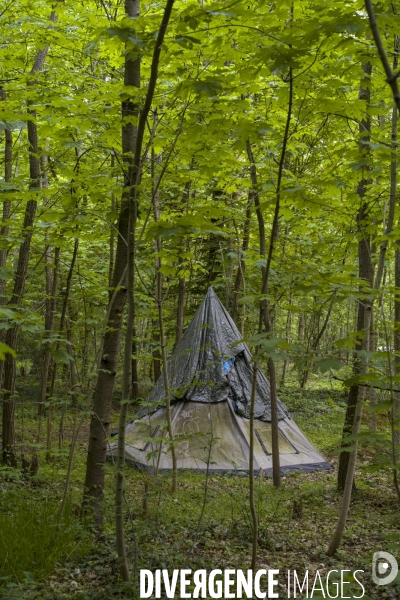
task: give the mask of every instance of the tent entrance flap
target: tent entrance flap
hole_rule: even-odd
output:
[[[254,429],[255,437],[259,444],[262,451],[269,456],[272,455],[272,428],[270,423],[255,420]],[[280,429],[279,430],[278,438],[279,444],[279,454],[296,454],[298,453],[297,449],[293,446]],[[250,423],[248,419],[243,419],[245,430],[249,438],[250,436]]]

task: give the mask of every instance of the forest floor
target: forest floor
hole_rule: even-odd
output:
[[[124,585],[119,580],[115,547],[113,508],[114,495],[112,465],[108,466],[107,483],[104,505],[105,524],[103,537],[95,537],[82,521],[79,510],[83,486],[86,442],[81,435],[71,483],[71,499],[63,525],[57,523],[66,470],[67,451],[54,452],[50,462],[42,461],[38,476],[32,479],[0,471],[0,598],[28,598],[40,600],[80,598],[85,599],[138,598],[139,569],[248,569],[251,549],[251,522],[248,504],[248,478],[210,474],[207,483],[204,475],[180,473],[177,494],[170,494],[170,476],[149,477],[128,468],[126,480],[126,538],[132,581]],[[357,576],[365,588],[364,598],[400,598],[400,588],[395,585],[375,587],[371,579],[371,566],[373,553],[384,549],[398,555],[397,546],[400,542],[399,502],[394,491],[391,472],[385,465],[385,455],[389,452],[386,417],[379,417],[380,438],[361,441],[357,474],[357,489],[354,493],[348,522],[342,545],[335,558],[327,558],[326,552],[339,512],[341,498],[336,489],[336,470],[283,477],[282,489],[274,489],[270,479],[259,478],[256,483],[256,499],[260,525],[258,568],[279,569],[280,598],[287,598],[286,572],[295,569],[302,580],[308,568],[311,583],[318,569],[323,581],[328,571],[348,569],[347,582],[352,571],[363,570]],[[325,382],[321,385],[311,383],[311,389],[302,392],[290,387],[280,394],[301,429],[333,465],[337,465],[337,451],[345,408],[346,394]],[[361,597],[361,588],[356,582],[345,585],[343,594],[335,595],[334,587],[329,589],[332,597]],[[25,414],[25,439],[31,428],[37,427],[37,421]],[[313,598],[325,597],[322,592],[314,591]],[[367,415],[363,426],[367,430]]]

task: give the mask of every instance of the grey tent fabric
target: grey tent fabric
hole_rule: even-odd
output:
[[[210,288],[187,329],[179,345],[174,351],[167,365],[171,390],[171,414],[178,468],[200,471],[248,473],[249,455],[249,409],[252,381],[251,355],[235,324],[213,290]],[[162,376],[156,383],[145,405],[138,411],[135,420],[126,427],[126,460],[140,469],[154,471],[168,471],[173,468],[166,424],[165,392]],[[290,417],[284,405],[278,401],[280,466],[282,473],[298,470],[307,471],[332,468],[305,437]],[[268,474],[272,472],[270,393],[269,382],[259,370],[257,378],[255,408],[254,466],[256,472],[263,471]],[[116,455],[117,449],[116,444],[110,443],[109,454]]]
[[[252,381],[251,354],[246,344],[241,340],[241,336],[233,320],[220,301],[213,289],[209,288],[208,292],[200,305],[179,344],[175,349],[168,363],[168,375],[172,398],[189,400],[195,402],[221,402],[230,398],[234,400],[238,413],[249,418],[249,404]],[[270,407],[270,393],[269,382],[259,369],[257,376],[255,404],[255,417],[267,421],[271,420]],[[161,375],[148,398],[150,406],[142,407],[138,413],[139,417],[155,410],[159,405],[164,403],[165,395],[164,381]],[[282,403],[278,400],[278,419],[285,419],[288,413]]]
[[[184,401],[180,400],[173,405],[171,409],[175,448],[178,468],[204,473],[208,468],[209,472],[248,474],[250,442],[249,438],[250,428],[250,421],[237,413],[231,400],[215,403]],[[140,470],[154,472],[169,472],[172,468],[172,460],[168,442],[165,408],[161,407],[156,412],[127,425],[125,459]],[[310,443],[291,419],[287,418],[279,421],[279,444],[281,473],[294,471],[311,471],[331,468],[331,466]],[[257,474],[261,470],[267,474],[272,473],[272,456],[271,423],[255,419],[254,460],[254,469]],[[111,444],[111,454],[117,455],[117,444]]]

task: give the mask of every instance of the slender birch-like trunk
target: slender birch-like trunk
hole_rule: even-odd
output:
[[[3,419],[2,451],[4,463],[15,465],[14,447],[15,437],[14,422],[15,404],[16,367],[15,352],[17,347],[18,331],[17,325],[13,325],[7,330],[6,339],[6,344],[13,350],[15,354],[7,353],[4,368]],[[17,307],[21,305],[24,294],[30,254],[30,249],[37,204],[36,198],[27,201],[22,231],[23,242],[20,247],[12,294],[9,303],[10,308]],[[27,112],[30,117],[27,124],[29,147],[29,169],[30,181],[29,186],[30,190],[36,190],[41,188],[41,168],[39,155],[38,134],[36,122],[36,111],[28,104]],[[48,45],[37,53],[35,61],[30,74],[31,78],[28,82],[28,86],[32,87],[36,85],[35,75],[42,70],[49,49]],[[50,19],[54,24],[57,20],[56,15],[52,11]]]
[[[292,112],[293,98],[293,77],[292,68],[289,68],[289,97],[286,122],[278,170],[275,210],[270,235],[267,259],[262,281],[261,294],[265,298],[269,291],[269,275],[275,247],[279,231],[279,220],[282,180]],[[257,375],[260,351],[259,344],[256,348],[253,364],[253,372],[250,407],[250,460],[249,464],[250,476],[249,480],[250,496],[250,503],[253,525],[252,561],[251,568],[255,569],[258,539],[258,522],[254,499],[254,447],[254,411]],[[279,448],[278,405],[276,385],[276,374],[275,363],[272,358],[268,358],[268,363],[270,382],[272,462],[273,466],[273,482],[275,487],[280,487],[281,482]],[[258,334],[261,334],[264,325],[267,335],[273,333],[268,301],[263,299],[260,303]],[[257,185],[256,177],[255,164],[250,143],[247,143],[247,152],[252,168],[252,186]],[[254,197],[256,209],[258,204],[259,233],[265,232],[263,220],[258,198]],[[260,242],[260,252],[265,251],[266,245],[264,237],[264,243]]]
[[[11,181],[12,177],[13,140],[12,132],[9,128],[5,128],[5,135],[4,158],[4,181],[7,183]],[[0,231],[1,238],[5,238],[8,234],[9,228],[8,221],[10,217],[11,209],[11,204],[10,200],[3,200],[2,219],[3,224]],[[6,305],[6,279],[0,279],[0,305]],[[7,265],[7,248],[0,248],[0,269],[4,270]],[[2,388],[4,368],[4,361],[0,360],[0,393]],[[6,94],[5,90],[0,88],[0,100],[4,103],[6,100]],[[4,341],[4,330],[1,330],[0,335],[0,342]]]
[[[236,274],[233,291],[232,300],[232,310],[231,314],[233,319],[238,326],[239,323],[239,296],[241,287],[244,287],[244,277],[246,266],[244,259],[245,254],[248,250],[250,237],[250,227],[252,211],[252,194],[249,192],[244,224],[241,250],[238,250],[239,254],[238,267]]]
[[[358,246],[359,278],[366,282],[368,286],[373,286],[373,267],[371,257],[370,239],[368,234],[364,231],[368,210],[365,198],[367,187],[370,182],[367,175],[363,175],[357,187],[357,191],[360,201],[360,205],[357,217],[358,232],[359,238]],[[342,449],[348,445],[346,439],[352,431],[360,386],[356,383],[351,386],[348,393],[347,406],[342,436]],[[359,150],[362,155],[368,154],[371,129],[371,117],[367,114],[359,123]],[[368,109],[370,102],[369,80],[372,72],[372,65],[366,62],[363,66],[364,77],[359,90],[359,99],[365,101]],[[344,490],[350,457],[350,453],[343,450],[339,458],[338,481],[338,490]],[[356,331],[365,331],[365,319],[366,303],[362,300],[357,300],[357,312]],[[362,339],[358,338],[353,363],[353,376],[361,375],[362,364],[358,354],[362,347]]]
[[[352,452],[347,452],[348,460],[340,513],[334,534],[327,552],[328,556],[334,555],[340,544],[346,524],[352,493],[356,466],[358,443],[357,435],[360,429],[365,393],[365,386],[359,384],[357,391],[357,395],[351,432],[353,448]],[[370,348],[370,342],[369,337],[371,328],[373,305],[376,296],[372,294],[363,299],[363,322],[362,326],[363,336],[361,342],[361,355],[359,371],[361,378],[368,373],[368,352]],[[391,169],[391,185],[389,201],[389,212],[387,224],[385,230],[385,235],[389,236],[392,231],[394,221],[396,188],[392,178],[394,169],[394,181],[396,181],[395,166],[395,159],[392,152]],[[375,278],[372,284],[373,290],[376,291],[380,288],[384,271],[384,265],[388,244],[387,239],[381,243]],[[364,178],[359,185],[359,194],[362,204],[360,211],[366,210],[366,205],[364,201],[365,187],[368,182]],[[366,258],[361,251],[359,254],[360,270],[367,258],[371,261],[370,253]],[[392,136],[394,127],[397,132],[397,113],[394,122],[392,120]],[[363,68],[367,75],[371,73],[371,67]],[[364,249],[366,245],[359,242],[359,250]],[[360,226],[363,227],[363,220],[360,219]],[[366,239],[363,231],[362,241]],[[369,128],[367,135],[371,134]],[[361,320],[359,311],[358,319]],[[360,216],[364,216],[363,211]]]

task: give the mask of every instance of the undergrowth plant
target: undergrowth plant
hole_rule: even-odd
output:
[[[50,499],[43,493],[33,493],[29,488],[22,490],[18,488],[12,491],[3,489],[0,493],[0,578],[9,578],[15,581],[23,580],[28,572],[36,579],[42,579],[51,574],[57,564],[77,556],[87,551],[90,544],[90,537],[84,525],[71,509],[67,509],[61,522],[59,517],[60,509],[59,502]]]

